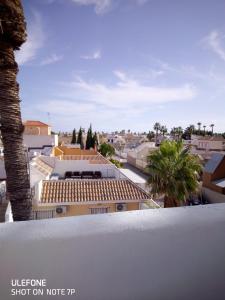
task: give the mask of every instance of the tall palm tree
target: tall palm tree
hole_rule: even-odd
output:
[[[204,131],[204,137],[205,135],[206,131],[205,128],[206,130],[206,125],[203,125]]]
[[[213,129],[215,125],[213,124],[211,124],[210,126],[211,128],[211,132],[213,136]]]
[[[198,127],[198,134],[200,134],[201,126],[201,122],[199,122],[197,123]]]
[[[195,127],[192,123],[189,127],[190,136],[195,133]]]
[[[180,140],[182,136],[183,132],[183,131],[182,127],[178,126],[180,127],[177,127],[177,130],[178,140]]]
[[[167,128],[164,124],[164,126],[161,126],[160,130],[162,133],[164,137],[166,132],[167,134]]]
[[[154,125],[154,127],[153,127],[156,132],[155,138],[155,142],[157,145],[158,137],[158,133],[161,127],[161,124],[158,122],[157,121]]]
[[[26,155],[23,146],[23,126],[21,118],[19,91],[19,86],[15,79],[18,72],[18,67],[14,57],[14,50],[18,50],[25,41],[26,39],[26,27],[22,6],[20,0],[1,0],[0,3],[0,126],[4,150],[5,169],[6,169],[7,194],[11,204],[14,221],[28,220],[30,218],[31,210],[31,206],[30,183],[28,171]]]
[[[153,195],[160,195],[164,194],[164,207],[173,207],[180,206],[188,197],[191,193],[196,191],[198,187],[198,175],[201,170],[201,166],[198,158],[190,153],[190,148],[184,148],[182,142],[168,141],[164,141],[157,150],[151,153],[148,157],[148,164],[147,169],[149,173],[149,178],[148,182],[151,186]]]

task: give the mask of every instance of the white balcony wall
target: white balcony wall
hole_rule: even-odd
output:
[[[102,177],[113,177],[120,178],[121,175],[117,168],[113,167],[115,166],[111,164],[92,164],[87,160],[56,160],[55,162],[55,166],[53,172],[56,173],[60,174],[60,176],[64,176],[66,171],[99,171],[102,173]]]
[[[6,174],[5,169],[4,160],[0,158],[0,180],[2,180],[6,179]]]
[[[216,204],[196,207],[174,208],[128,212],[124,212],[102,215],[76,217],[24,222],[16,222],[9,224],[0,224],[0,278],[0,291],[1,299],[7,300],[12,298],[10,294],[10,283],[12,279],[32,278],[39,279],[46,279],[48,288],[59,288],[69,289],[73,288],[77,291],[73,297],[60,296],[56,297],[50,297],[45,294],[41,297],[29,296],[24,298],[31,299],[48,299],[109,300],[168,300],[172,299],[193,300],[201,299],[208,300],[225,300],[225,257],[224,253],[225,245],[225,204]]]
[[[48,136],[40,135],[23,135],[23,141],[27,148],[41,148],[45,146],[58,146],[58,135],[46,135]]]
[[[202,194],[205,199],[210,203],[225,203],[225,195],[212,190],[204,187],[202,189]]]
[[[8,202],[7,208],[5,214],[5,222],[8,223],[13,222],[13,218],[11,206],[10,202]]]

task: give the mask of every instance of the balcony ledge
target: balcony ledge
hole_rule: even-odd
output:
[[[68,298],[72,299],[99,300],[113,299],[117,300],[172,299],[192,300],[199,299],[210,300],[215,299],[219,300],[225,299],[225,204],[216,204],[205,206],[138,211],[100,215],[52,219],[36,221],[0,224],[0,299],[11,299],[10,292],[10,280],[26,278],[46,279],[48,288],[76,288],[76,295]],[[49,299],[48,296],[43,296],[39,299]],[[68,297],[58,296],[57,299],[63,299]]]

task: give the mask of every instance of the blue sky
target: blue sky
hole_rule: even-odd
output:
[[[200,121],[204,125],[215,124],[215,131],[225,132],[225,30],[225,0],[84,0],[23,0],[28,32],[28,40],[16,54],[16,58],[20,66],[19,80],[23,119],[36,119],[51,123],[54,130],[68,131],[81,126],[87,128],[90,122],[95,130],[111,131],[123,129],[130,129],[134,131],[150,131],[156,121],[170,128],[174,126],[186,127],[190,124],[195,124]]]

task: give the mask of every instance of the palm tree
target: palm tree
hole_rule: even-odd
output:
[[[206,125],[203,125],[204,131],[204,137],[205,135],[206,131],[205,128],[206,130]]]
[[[158,138],[158,133],[161,127],[161,124],[158,122],[157,121],[154,125],[153,129],[156,131],[155,139],[155,143],[157,144]]]
[[[18,66],[15,61],[14,50],[18,50],[25,41],[26,39],[26,28],[24,18],[23,9],[20,0],[1,0],[0,5],[0,126],[4,150],[5,167],[7,179],[7,194],[11,204],[14,221],[29,220],[31,213],[31,202],[30,183],[28,171],[26,155],[23,146],[23,131],[24,129],[21,118],[19,91],[19,86],[15,79],[18,72]]]
[[[213,124],[210,125],[210,126],[212,130],[211,129],[212,136],[213,134],[213,129],[215,125]]]
[[[195,133],[195,127],[192,123],[189,127],[190,136]]]
[[[199,122],[197,123],[198,127],[198,134],[200,134],[201,126],[201,122]]]
[[[167,127],[165,126],[161,126],[160,131],[160,133],[161,131],[164,137],[165,133],[167,133]]]
[[[180,206],[188,197],[191,193],[196,191],[198,187],[198,175],[201,170],[201,166],[198,158],[190,153],[190,148],[184,148],[182,142],[168,141],[164,141],[160,146],[160,148],[151,153],[148,157],[148,164],[147,169],[149,173],[149,178],[148,182],[151,186],[153,195],[157,195],[164,194],[164,207],[173,207]]]
[[[183,132],[183,131],[182,127],[178,126],[180,127],[177,127],[177,130],[178,140],[180,140],[182,136]]]

